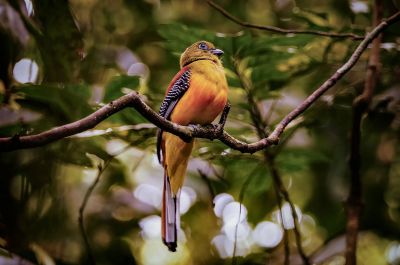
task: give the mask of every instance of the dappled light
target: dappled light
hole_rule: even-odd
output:
[[[369,8],[367,3],[363,1],[353,0],[352,0],[350,6],[351,10],[355,13],[367,13],[369,12]]]
[[[278,224],[271,222],[267,221],[263,221],[263,222],[258,223],[252,233],[252,238],[255,243],[256,244],[262,247],[269,248],[273,248],[277,246],[281,241],[283,238],[283,234],[282,229]]]
[[[26,58],[22,59],[16,63],[13,69],[13,75],[16,81],[20,82],[21,83],[33,83],[37,80],[38,76],[39,67],[35,61],[30,59]]]
[[[226,193],[223,193],[216,195],[213,201],[214,205],[214,212],[216,216],[222,218],[223,211],[226,205],[229,203],[234,201],[234,199],[232,195]]]
[[[360,0],[328,1],[298,0],[205,0],[201,1],[119,0],[42,0],[0,1],[0,265],[66,264],[111,265],[128,264],[151,265],[243,264],[298,265],[400,265],[400,68],[399,1]]]
[[[294,204],[294,209],[287,203],[285,203],[280,210],[274,212],[273,214],[273,218],[285,228],[283,229],[293,229],[295,226],[295,221],[292,213],[293,209],[296,213],[297,218],[297,222],[300,224],[302,220],[302,213],[300,209],[295,205]]]
[[[226,204],[222,212],[222,219],[226,225],[228,222],[229,224],[234,223],[239,223],[247,219],[247,210],[243,205],[238,202],[231,202],[227,204]]]
[[[400,243],[398,242],[393,242],[388,246],[386,254],[387,256],[387,262],[392,265],[393,264],[399,264],[400,260]]]
[[[161,197],[162,195],[160,190],[159,187],[144,183],[137,186],[134,191],[134,196],[143,203],[149,204],[150,205],[159,210],[161,207]]]

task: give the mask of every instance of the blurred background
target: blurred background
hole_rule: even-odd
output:
[[[289,250],[291,264],[302,264],[296,243],[295,223],[290,206],[279,194],[274,178],[279,176],[295,207],[303,251],[317,264],[344,264],[346,214],[343,206],[348,194],[350,174],[349,163],[352,100],[363,90],[369,49],[353,69],[303,115],[288,127],[279,145],[254,154],[242,154],[217,141],[197,139],[181,198],[182,225],[177,253],[170,253],[160,240],[160,218],[162,171],[155,154],[156,128],[133,109],[126,109],[112,116],[93,129],[41,147],[4,153],[0,153],[0,264],[93,264],[174,264],[283,264],[285,253]],[[232,106],[225,129],[238,139],[249,142],[258,141],[262,129],[268,133],[285,116],[347,60],[359,42],[351,38],[333,38],[304,34],[280,34],[244,28],[229,20],[205,1],[195,0],[9,0],[0,0],[0,137],[34,134],[84,117],[105,104],[133,90],[139,91],[154,110],[158,110],[168,84],[179,68],[179,56],[189,44],[202,39],[210,41],[225,52],[223,60],[230,88],[229,99]],[[385,31],[381,45],[381,74],[369,109],[363,120],[361,149],[364,204],[357,256],[360,264],[400,264],[400,161],[399,150],[400,108],[400,37],[398,23]],[[239,0],[214,0],[225,10],[244,21],[290,29],[307,29],[334,32],[350,32],[361,36],[371,29],[373,1],[355,0]],[[385,18],[397,11],[396,2],[383,1]]]

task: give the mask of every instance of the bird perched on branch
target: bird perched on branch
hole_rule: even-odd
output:
[[[228,87],[222,64],[220,58],[224,51],[216,48],[212,43],[205,41],[198,41],[187,48],[180,57],[180,65],[181,69],[172,80],[166,92],[166,96],[160,108],[160,115],[165,118],[181,125],[198,124],[202,125],[209,124],[221,113],[227,102],[227,95]],[[157,137],[157,152],[158,158],[164,169],[164,178],[162,212],[162,239],[164,243],[170,251],[176,251],[177,243],[177,232],[180,226],[179,201],[180,192],[186,172],[188,162],[193,146],[193,140],[186,142],[179,137],[159,129]]]

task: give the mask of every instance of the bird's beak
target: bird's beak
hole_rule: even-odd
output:
[[[218,49],[213,49],[212,48],[211,53],[219,57],[221,57],[224,53],[222,50]]]

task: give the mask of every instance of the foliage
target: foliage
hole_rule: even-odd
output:
[[[0,89],[2,104],[0,108],[0,137],[37,133],[84,117],[100,107],[132,90],[136,90],[144,94],[148,103],[156,110],[164,96],[164,90],[179,67],[179,55],[187,46],[200,39],[211,41],[225,52],[223,59],[230,88],[229,97],[232,107],[225,130],[238,138],[251,143],[258,139],[248,97],[254,99],[268,132],[345,61],[356,45],[357,41],[302,34],[282,35],[240,27],[222,16],[203,1],[46,1],[33,1],[34,14],[23,22],[18,11],[18,1],[0,1],[0,10],[7,7],[8,15],[19,22],[14,25],[0,20],[1,45],[8,48],[0,50],[1,64],[10,69],[22,58],[29,58],[39,64],[39,75],[36,80],[23,84],[14,78],[9,86],[7,81],[11,72],[0,69]],[[213,195],[227,192],[248,209],[247,220],[252,229],[259,223],[266,220],[276,222],[278,205],[269,164],[262,151],[251,155],[231,150],[218,141],[198,140],[189,169],[186,185],[194,191],[196,198],[181,222],[187,241],[179,245],[179,254],[168,253],[158,238],[150,238],[142,224],[146,217],[160,214],[156,195],[162,185],[162,171],[155,158],[155,131],[141,115],[132,110],[125,110],[107,119],[86,135],[76,135],[42,147],[0,154],[0,263],[6,243],[9,250],[34,263],[81,264],[89,262],[78,224],[78,214],[84,195],[98,173],[100,164],[109,162],[88,202],[84,215],[84,223],[95,260],[99,264],[230,264],[231,258],[222,258],[211,241],[223,230],[221,222],[215,215],[210,201]],[[347,198],[349,183],[349,134],[352,116],[352,102],[364,85],[368,52],[355,67],[331,91],[315,104],[284,134],[280,144],[268,150],[295,205],[301,209],[302,219],[300,226],[305,252],[311,256],[343,235],[345,228],[345,216],[342,202]],[[399,142],[399,38],[396,25],[385,34],[381,52],[382,71],[371,106],[362,124],[362,164],[364,211],[362,217],[359,256],[363,264],[386,264],[389,252],[400,238]],[[359,1],[252,1],[219,1],[227,10],[249,22],[288,28],[299,28],[362,34],[371,24],[371,4]],[[266,249],[255,245],[235,261],[239,264],[282,264],[284,253],[283,239],[277,246]],[[341,263],[345,246],[341,241],[335,245],[340,250],[324,261]],[[349,6],[354,2],[367,4],[367,13],[355,13]],[[292,258],[297,259],[294,233],[292,229],[288,233]],[[144,192],[150,202],[144,202],[138,190],[150,186],[156,189]],[[391,2],[385,1],[385,17],[389,16],[395,8]],[[28,40],[17,39],[26,32]]]

